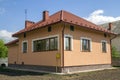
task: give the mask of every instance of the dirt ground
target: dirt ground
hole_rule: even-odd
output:
[[[0,68],[0,80],[120,80],[120,68],[116,69],[106,70],[99,71],[87,72],[74,74],[60,75],[53,74],[41,73],[30,72],[24,71],[13,70]]]

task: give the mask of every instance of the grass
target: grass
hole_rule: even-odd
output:
[[[120,80],[120,67],[116,68],[118,69],[105,70],[99,71],[87,72],[74,74],[60,75],[52,74],[44,73],[40,73],[27,71],[13,70],[5,68],[0,68],[0,80]]]

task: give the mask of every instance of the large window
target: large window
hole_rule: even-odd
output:
[[[91,51],[91,40],[87,38],[81,38],[81,47],[82,51],[89,52]]]
[[[23,41],[22,46],[22,52],[25,53],[27,52],[27,41]]]
[[[68,36],[66,34],[64,40],[65,38],[64,42],[65,40],[64,45],[65,50],[72,50],[72,36]]]
[[[107,41],[103,40],[101,41],[102,43],[102,52],[106,53],[107,51],[107,46],[106,45]]]
[[[44,39],[36,40],[33,41],[33,51],[36,52],[43,51],[47,51],[58,50],[58,37],[51,37],[53,38],[48,38]]]

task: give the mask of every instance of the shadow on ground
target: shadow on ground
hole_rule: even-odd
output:
[[[109,69],[98,71],[86,72],[73,74],[59,75],[44,73],[40,73],[27,71],[13,70],[5,68],[0,68],[0,80],[120,80],[120,67],[115,68],[117,69],[110,69],[109,71]]]
[[[35,76],[40,75],[38,76],[47,75],[50,73],[46,73],[40,72],[42,73],[38,72],[35,72],[27,71],[15,70],[6,68],[0,67],[0,74],[11,76],[20,76],[31,75]]]

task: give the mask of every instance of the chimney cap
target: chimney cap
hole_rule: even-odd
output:
[[[42,12],[50,12],[46,10],[45,10]]]

